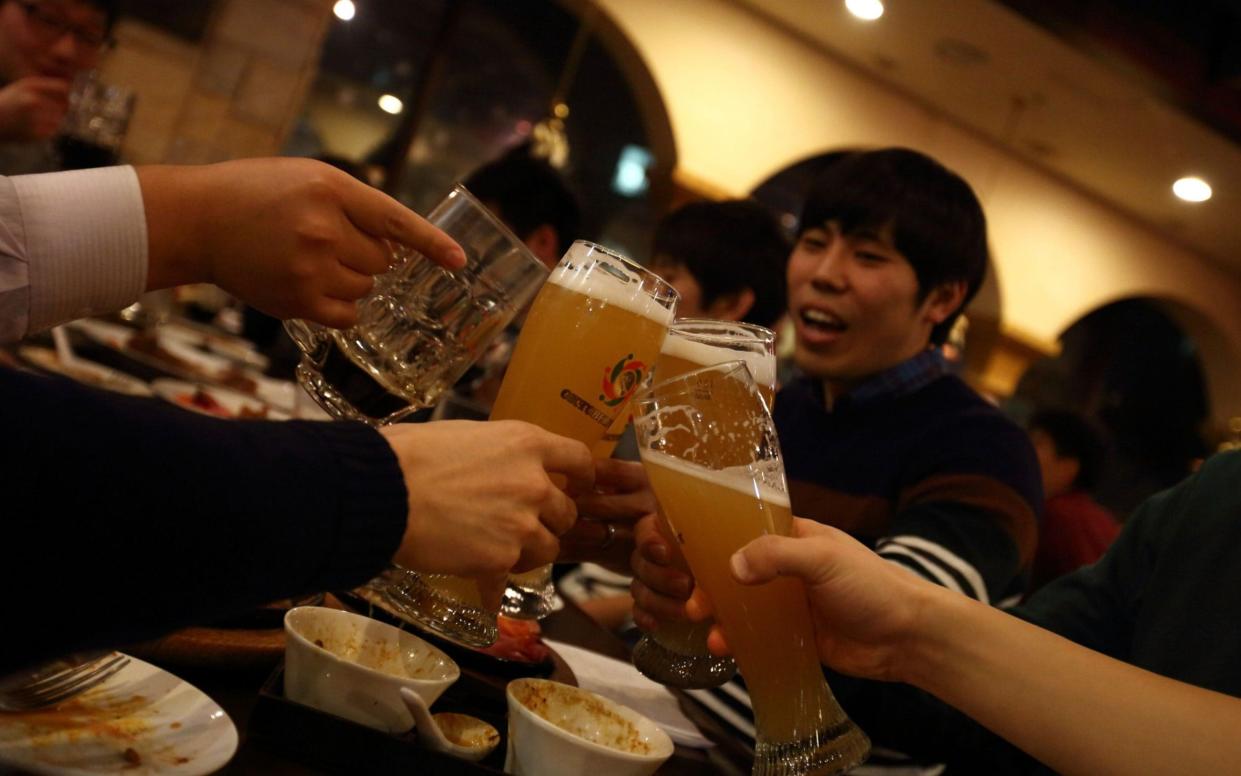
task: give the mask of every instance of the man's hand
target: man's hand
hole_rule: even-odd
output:
[[[634,523],[642,517],[657,510],[657,504],[641,463],[604,458],[595,462],[595,490],[576,499],[577,511],[581,518],[562,538],[561,562],[595,562],[619,574],[629,574],[629,560],[634,548]]]
[[[68,108],[70,85],[64,79],[42,76],[30,76],[16,80],[0,89],[0,140],[10,142],[38,141],[49,138],[60,128]]]
[[[798,578],[805,584],[815,626],[820,660],[840,672],[868,678],[898,680],[902,674],[899,666],[907,651],[907,641],[915,632],[927,597],[947,594],[942,589],[883,559],[842,531],[810,520],[795,519],[793,537],[768,535],[758,538],[736,552],[730,560],[733,578],[743,585],[763,584],[783,575]],[[711,614],[710,600],[700,589],[687,606],[692,619],[704,619]],[[717,655],[727,652],[727,642],[719,627],[713,628],[708,644]]]
[[[686,620],[685,604],[694,589],[694,581],[684,565],[684,561],[674,543],[662,530],[662,519],[656,513],[642,518],[635,526],[635,548],[631,557],[631,565],[634,576],[630,589],[634,599],[634,622],[645,631],[655,631],[660,621]]]
[[[389,242],[405,245],[450,268],[464,265],[464,253],[449,237],[385,194],[328,165],[308,159],[283,158],[241,160],[199,167],[145,167],[137,169],[148,221],[149,249],[148,290],[191,282],[212,282],[268,314],[281,318],[303,317],[332,327],[348,327],[356,321],[356,301],[371,291],[374,275],[387,271],[392,261]]]
[[[593,485],[593,462],[587,446],[519,421],[474,422],[446,421],[423,424],[397,424],[380,429],[398,457],[408,491],[409,509],[407,528],[395,561],[416,571],[486,577],[534,568],[554,560],[559,552],[558,536],[570,529],[577,515],[572,498],[554,484],[552,474],[567,479],[569,493],[587,490]]]

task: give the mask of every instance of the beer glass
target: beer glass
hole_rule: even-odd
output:
[[[346,331],[334,331],[307,321],[290,320],[284,326],[304,354],[297,370],[298,381],[327,413],[337,419],[356,419],[378,426],[397,421],[417,409],[433,406],[444,391],[450,388],[536,293],[549,274],[547,269],[516,236],[459,184],[427,215],[427,220],[454,238],[466,252],[466,266],[450,271],[409,249],[395,246],[396,267],[376,278],[374,290],[358,304],[358,322]],[[493,644],[498,635],[495,612],[485,610],[474,581],[434,575],[423,578],[395,565],[356,592],[401,618],[477,647]],[[452,596],[434,594],[427,581],[453,589]]]
[[[426,216],[428,221],[453,237],[464,250],[468,261],[463,269],[449,270],[404,247],[393,248],[397,266],[376,278],[374,289],[358,303],[358,322],[346,331],[332,330],[307,321],[290,320],[284,326],[304,354],[296,371],[299,383],[333,418],[361,420],[376,426],[393,422],[417,410],[435,405],[443,391],[451,387],[538,291],[549,271],[510,230],[485,208],[462,186],[458,185]]]
[[[627,411],[629,399],[643,381],[657,355],[675,313],[677,294],[663,279],[618,254],[588,242],[578,241],[566,253],[541,291],[525,323],[490,416],[492,420],[515,419],[534,423],[552,432],[578,440],[593,448],[615,420]],[[555,596],[549,565],[527,573],[511,575],[501,611],[508,616],[523,619],[539,619],[553,611]]]
[[[818,659],[808,602],[802,581],[784,576],[759,586],[744,586],[733,581],[728,564],[734,552],[762,534],[790,534],[792,521],[783,466],[774,424],[744,363],[731,362],[693,371],[656,384],[635,399],[634,420],[642,460],[664,514],[697,581],[711,598],[717,619],[728,640],[751,697],[757,727],[753,774],[838,774],[862,762],[870,749],[867,737],[840,709],[825,681]]]
[[[735,360],[742,360],[749,370],[769,409],[774,398],[776,371],[774,347],[775,334],[771,330],[751,324],[701,319],[678,319],[670,328],[654,370],[654,380],[663,381],[695,369]],[[700,689],[717,686],[729,680],[736,673],[736,664],[731,658],[711,656],[706,644],[711,622],[693,623],[681,621],[664,623],[655,631],[642,637],[632,651],[632,662],[643,674],[663,684],[684,689]],[[673,563],[684,568],[684,558],[680,557],[665,518],[661,517],[662,529],[677,556]]]

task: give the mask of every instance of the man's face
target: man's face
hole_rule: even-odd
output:
[[[106,32],[106,14],[100,9],[88,3],[75,0],[31,0],[27,3],[16,0],[0,0],[0,77],[9,82],[31,76],[46,76],[70,80],[78,73],[96,66]]]
[[[918,302],[918,280],[910,263],[892,244],[890,229],[842,236],[838,225],[833,222],[804,231],[794,248],[788,266],[789,305],[796,332],[795,362],[808,375],[827,381],[834,391],[849,389],[870,376],[910,358],[926,348],[932,326],[954,312],[964,290],[952,300],[939,291]]]
[[[700,318],[709,317],[702,305],[702,287],[684,264],[663,256],[656,256],[652,263],[652,269],[678,292],[677,316],[681,318]]]

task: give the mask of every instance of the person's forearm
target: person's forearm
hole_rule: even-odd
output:
[[[204,188],[215,171],[215,166],[146,166],[134,168],[141,186],[148,236],[147,291],[190,283],[212,282],[209,272],[209,263],[203,258],[204,235],[200,233],[204,225],[217,229],[228,229],[227,223],[215,218],[207,210],[211,205],[211,199],[203,195]]]
[[[1163,677],[1092,651],[1000,611],[946,591],[928,591],[923,619],[902,672],[904,680],[940,697],[1058,771],[1068,774],[1184,773],[1193,774],[1241,773],[1241,700]]]

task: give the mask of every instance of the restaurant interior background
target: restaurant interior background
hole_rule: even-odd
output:
[[[368,165],[376,183],[423,212],[457,179],[512,145],[531,140],[560,164],[586,207],[584,234],[644,260],[653,223],[672,206],[699,197],[757,196],[794,224],[800,190],[824,154],[844,148],[898,144],[929,152],[972,182],[988,213],[994,263],[987,285],[970,309],[960,368],[969,380],[1019,417],[1044,403],[1081,410],[1101,420],[1113,435],[1116,459],[1096,496],[1122,514],[1148,492],[1179,479],[1195,458],[1241,439],[1241,291],[1241,158],[1241,13],[1228,0],[888,0],[882,18],[865,22],[834,0],[130,0],[102,69],[103,79],[136,89],[138,102],[122,155],[132,163],[198,163],[269,154],[336,155]],[[1173,180],[1198,174],[1215,188],[1210,201],[1189,204],[1172,195]]]

